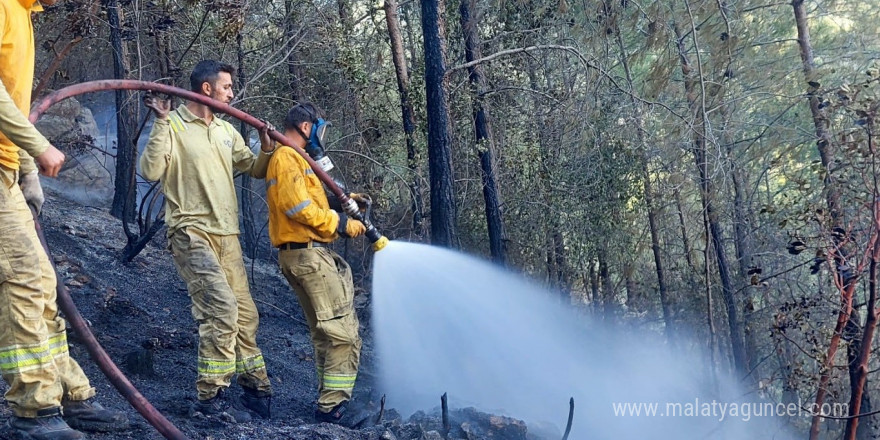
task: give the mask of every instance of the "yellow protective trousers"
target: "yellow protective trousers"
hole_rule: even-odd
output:
[[[60,406],[62,398],[73,400],[84,400],[94,396],[95,392],[79,365],[69,356],[65,321],[59,316],[56,300],[56,280],[54,270],[38,239],[31,213],[17,183],[17,172],[0,166],[0,371],[9,388],[5,396],[13,413],[19,417],[36,417],[39,410]]]
[[[229,387],[233,374],[238,373],[238,384],[260,395],[271,395],[271,386],[268,378],[264,359],[256,342],[259,314],[250,293],[238,235],[213,235],[192,227],[184,227],[174,232],[169,238],[169,244],[178,272],[186,284],[192,303],[192,314],[199,326],[198,371],[196,386],[199,400],[207,400],[214,397],[220,389]]]
[[[350,266],[337,254],[325,246],[312,248],[281,250],[279,254],[279,263],[282,272],[295,292],[310,328],[311,337],[314,348],[319,390],[318,409],[327,413],[340,403],[351,399],[358,371],[361,345],[358,319],[353,306],[354,291]]]

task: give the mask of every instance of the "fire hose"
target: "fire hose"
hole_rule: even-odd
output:
[[[167,439],[176,440],[188,440],[188,438],[155,408],[134,386],[113,362],[101,346],[76,307],[64,283],[57,283],[57,299],[59,307],[64,313],[74,330],[82,339],[89,354],[114,387],[151,425]],[[156,92],[172,95],[207,106],[213,110],[234,117],[258,129],[264,128],[266,123],[242,111],[203,95],[172,86],[156,83],[133,80],[100,80],[77,84],[52,92],[35,103],[28,118],[33,124],[51,106],[65,99],[87,93],[114,90],[136,90]],[[268,133],[273,140],[296,150],[309,164],[316,175],[339,200],[346,214],[363,222],[366,227],[366,236],[372,242],[374,251],[383,249],[389,241],[371,223],[366,212],[361,212],[357,205],[307,153],[278,131],[273,130]],[[47,254],[51,255],[36,214],[33,218],[42,244]]]

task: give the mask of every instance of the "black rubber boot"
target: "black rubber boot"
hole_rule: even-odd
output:
[[[271,419],[271,394],[247,388],[245,388],[240,398],[240,401],[243,407],[253,412],[264,419]]]
[[[125,413],[115,410],[105,408],[100,404],[96,402],[94,398],[80,401],[62,400],[63,417],[67,424],[76,429],[91,432],[111,432],[124,431],[129,429],[129,421]]]
[[[38,411],[38,417],[33,418],[11,417],[7,423],[9,434],[16,440],[82,440],[87,438],[84,434],[71,428],[64,420],[61,416],[61,412],[60,408],[51,408]]]
[[[226,394],[226,389],[221,389],[213,398],[206,400],[200,400],[192,406],[193,413],[198,412],[206,416],[219,416],[226,414],[230,416],[235,423],[243,423],[251,421],[252,418],[246,410],[238,408],[231,404]]]
[[[320,423],[333,423],[353,429],[357,429],[368,426],[371,414],[367,411],[361,408],[357,408],[356,405],[352,405],[349,401],[345,401],[334,407],[331,411],[326,413],[316,409],[315,416],[316,421]]]

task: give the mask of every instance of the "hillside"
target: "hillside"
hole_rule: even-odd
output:
[[[141,392],[191,439],[402,439],[438,438],[415,422],[433,430],[439,427],[439,419],[419,413],[408,423],[402,423],[394,410],[387,411],[384,425],[360,431],[352,431],[332,425],[314,425],[311,420],[316,382],[308,332],[293,294],[273,263],[265,261],[247,261],[253,294],[261,314],[259,337],[275,392],[272,419],[233,425],[222,419],[190,418],[187,411],[195,398],[194,388],[197,335],[190,313],[189,299],[161,239],[150,245],[130,265],[121,264],[116,256],[125,244],[120,222],[102,210],[82,206],[64,199],[50,191],[41,221],[48,238],[61,278],[69,288],[79,309],[106,350]],[[133,430],[124,434],[92,434],[89,438],[101,440],[139,439],[150,440],[162,438],[118,395],[90,359],[74,334],[70,334],[70,349],[98,390],[100,400],[105,406],[126,410],[134,424]],[[521,422],[465,411],[471,421],[460,433],[470,439],[486,438],[492,428],[517,427],[518,436],[492,438],[524,438],[525,429]],[[370,380],[374,365],[368,328],[361,328],[365,340],[363,354],[364,366],[356,387],[359,398],[376,400],[380,393],[372,392]],[[140,359],[151,358],[153,373],[132,374],[127,361],[138,355]],[[363,327],[368,318],[366,293],[356,300]],[[8,407],[1,405],[0,422],[4,423],[9,415]],[[486,429],[480,428],[480,420],[485,421]],[[136,365],[150,365],[148,361]]]

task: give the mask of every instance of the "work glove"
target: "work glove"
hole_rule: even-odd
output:
[[[360,221],[356,219],[350,218],[346,215],[341,213],[339,215],[340,220],[337,231],[341,236],[348,238],[355,238],[363,235],[366,231],[366,226]]]
[[[356,193],[352,193],[348,196],[357,203],[358,207],[361,212],[365,212],[369,206],[372,202],[371,197],[366,194]]]
[[[45,199],[37,171],[36,170],[22,175],[19,180],[20,188],[28,205],[30,205],[39,216]]]

